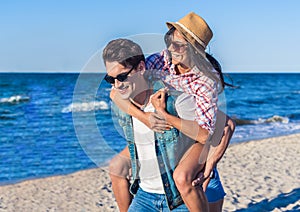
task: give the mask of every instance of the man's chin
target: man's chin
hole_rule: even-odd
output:
[[[130,97],[130,95],[127,91],[127,93],[120,93],[119,91],[120,98],[124,100],[128,100]]]
[[[124,101],[125,100],[129,99],[132,93],[132,89],[128,86],[126,87],[121,88],[123,89],[117,89],[117,92],[119,93],[120,99],[121,97]]]

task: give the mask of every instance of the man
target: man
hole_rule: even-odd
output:
[[[172,175],[182,156],[194,142],[192,139],[181,141],[182,136],[177,129],[173,128],[162,133],[155,133],[138,120],[129,116],[116,108],[114,110],[120,124],[123,128],[126,139],[128,143],[128,150],[123,152],[126,157],[129,149],[132,171],[133,183],[130,189],[135,196],[128,211],[154,211],[164,209],[188,211],[177,189]],[[165,86],[162,82],[149,82],[145,80],[143,74],[145,70],[145,60],[142,52],[138,45],[126,39],[119,39],[110,42],[103,51],[103,58],[106,66],[107,72],[105,79],[113,85],[113,87],[122,99],[128,99],[137,107],[146,112],[154,110],[149,100],[153,92]],[[177,99],[183,94],[176,94],[178,92],[169,90],[175,94],[167,98],[166,110],[170,113],[177,116],[176,111],[176,107],[185,107],[176,103]],[[201,188],[201,202],[202,212],[208,209],[206,196]],[[190,100],[181,101],[182,104],[190,105],[194,97],[190,96]],[[154,205],[158,201],[162,203],[159,205]]]

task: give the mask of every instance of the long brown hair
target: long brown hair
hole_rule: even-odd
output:
[[[208,53],[204,52],[204,50],[202,46],[195,46],[191,45],[187,40],[188,44],[188,52],[191,57],[192,60],[197,68],[208,77],[212,79],[218,83],[219,92],[223,91],[225,86],[232,86],[231,84],[227,83],[224,81],[224,77],[220,63],[211,55]],[[165,34],[164,38],[167,48],[170,46],[172,39],[173,34],[176,29],[173,27],[169,29],[169,31]],[[214,68],[218,73],[218,75],[214,74],[212,71]],[[171,53],[170,56],[171,58]]]

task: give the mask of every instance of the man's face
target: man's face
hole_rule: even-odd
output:
[[[117,62],[106,62],[105,65],[106,65],[107,75],[114,78],[114,83],[112,84],[113,86],[120,95],[122,99],[128,99],[131,97],[135,90],[135,77],[134,70],[130,69],[133,67],[128,68],[124,67],[124,66]],[[131,71],[127,76],[127,78],[122,82],[117,79],[120,74],[123,75],[129,72],[130,71]]]

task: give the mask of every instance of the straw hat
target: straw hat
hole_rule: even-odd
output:
[[[169,29],[173,27],[175,27],[187,40],[189,42],[195,47],[199,46],[200,45],[205,49],[211,39],[213,35],[213,34],[210,28],[203,18],[193,12],[191,12],[177,22],[168,22],[166,23]]]

